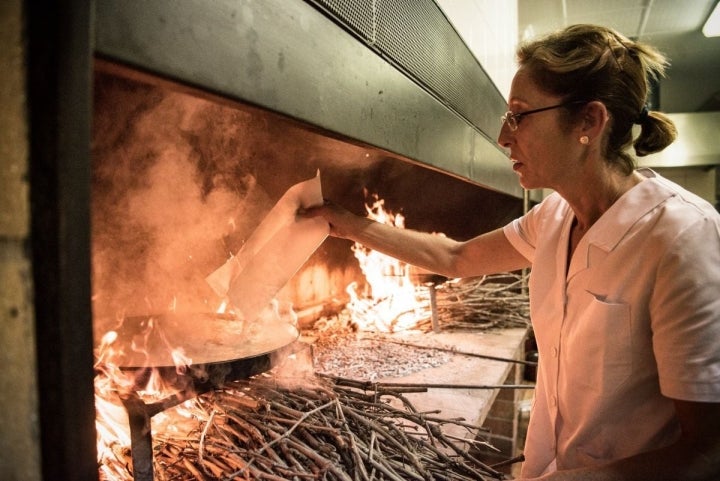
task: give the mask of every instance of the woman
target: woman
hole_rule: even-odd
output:
[[[518,48],[519,69],[512,82],[509,103],[498,142],[509,150],[513,168],[525,189],[548,188],[555,191],[540,204],[507,226],[464,242],[376,223],[328,203],[303,215],[326,217],[335,236],[347,238],[411,263],[450,277],[474,276],[531,267],[530,293],[532,322],[540,353],[537,388],[526,441],[522,480],[720,480],[720,216],[708,203],[649,170],[635,170],[633,158],[625,151],[632,144],[638,156],[660,151],[675,139],[675,128],[667,116],[646,110],[648,79],[664,74],[665,57],[649,46],[634,42],[607,28],[579,24]],[[633,124],[640,124],[640,134],[633,143]]]

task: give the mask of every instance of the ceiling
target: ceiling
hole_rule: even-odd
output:
[[[720,111],[720,37],[706,38],[701,32],[703,24],[718,0],[518,0],[519,28],[520,35],[532,37],[576,23],[593,23],[612,27],[629,37],[649,43],[657,47],[670,58],[671,65],[666,78],[660,84],[659,109],[669,113],[705,111]]]

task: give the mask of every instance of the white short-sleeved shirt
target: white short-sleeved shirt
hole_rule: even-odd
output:
[[[540,354],[536,393],[526,441],[523,476],[538,476],[548,469],[565,469],[597,465],[671,444],[680,436],[672,399],[720,402],[720,216],[710,204],[650,170],[641,170],[646,179],[624,194],[589,230],[578,245],[568,266],[568,242],[574,215],[568,204],[556,193],[503,229],[512,245],[532,263],[530,283],[531,317]]]

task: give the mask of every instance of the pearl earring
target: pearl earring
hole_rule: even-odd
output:
[[[584,145],[587,145],[589,142],[589,137],[585,135],[584,135],[579,138],[579,142]]]

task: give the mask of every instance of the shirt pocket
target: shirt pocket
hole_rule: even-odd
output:
[[[632,337],[630,306],[622,303],[610,303],[587,291],[583,310],[575,321],[569,340],[568,367],[568,373],[572,373],[573,383],[600,395],[612,394],[617,391],[632,373]]]

